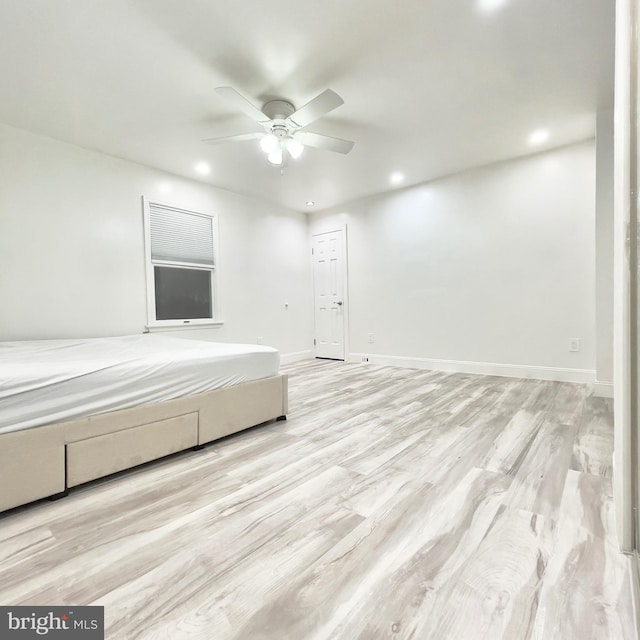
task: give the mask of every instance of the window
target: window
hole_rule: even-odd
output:
[[[148,322],[148,326],[162,326],[216,323],[216,263],[216,221],[213,216],[181,209],[144,200],[144,207]]]

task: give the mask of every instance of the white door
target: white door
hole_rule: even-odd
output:
[[[346,268],[344,250],[344,230],[339,230],[312,236],[313,271],[314,281],[315,350],[315,357],[345,360],[345,302],[344,297]]]

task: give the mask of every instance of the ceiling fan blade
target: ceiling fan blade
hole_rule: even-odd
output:
[[[354,145],[355,142],[306,131],[300,131],[295,133],[295,139],[302,143],[303,145],[313,147],[345,154],[349,153]]]
[[[327,89],[314,98],[287,118],[287,123],[301,129],[332,110],[344,104],[343,99],[336,93],[330,89]]]
[[[215,90],[217,94],[228,102],[236,107],[252,119],[262,125],[267,124],[271,121],[269,117],[251,103],[232,87],[225,86],[223,87],[217,87]]]
[[[253,133],[249,133],[229,136],[213,138],[204,139],[201,141],[207,144],[214,145],[230,142],[252,140],[256,140],[262,138],[265,134],[262,132],[257,132]]]

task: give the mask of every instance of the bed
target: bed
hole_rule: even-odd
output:
[[[275,419],[284,419],[287,412],[287,376],[279,374],[279,353],[273,348],[257,345],[233,345],[146,334],[142,335],[82,340],[0,342],[0,512],[45,497],[66,495],[69,488],[189,448],[198,448],[209,442],[252,426]]]

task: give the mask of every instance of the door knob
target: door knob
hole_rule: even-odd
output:
[[[344,305],[343,304],[343,301],[336,301],[336,304],[340,306]]]

